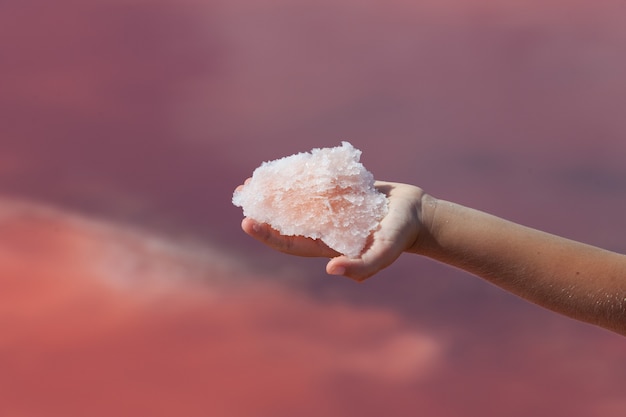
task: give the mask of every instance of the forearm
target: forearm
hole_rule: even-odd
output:
[[[626,335],[626,256],[597,248],[519,225],[482,212],[426,196],[421,207],[424,227],[415,245],[409,250],[462,269],[481,277],[500,287],[542,306],[577,319],[594,323]]]

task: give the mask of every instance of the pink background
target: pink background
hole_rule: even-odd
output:
[[[362,162],[380,179],[414,183],[439,197],[470,205],[530,226],[626,253],[626,116],[626,6],[619,0],[572,1],[406,0],[259,0],[3,0],[0,13],[0,415],[13,417],[206,416],[513,416],[545,415],[622,417],[626,411],[626,343],[621,336],[547,312],[460,271],[409,255],[362,285],[324,274],[324,260],[292,258],[269,250],[240,232],[241,210],[231,205],[232,191],[263,161],[348,140],[363,152]]]

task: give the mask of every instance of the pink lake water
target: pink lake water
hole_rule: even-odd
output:
[[[620,252],[625,252],[626,167],[626,118],[626,54],[626,7],[620,1],[571,2],[407,1],[218,1],[174,0],[12,1],[0,3],[0,246],[0,414],[10,416],[253,416],[508,415],[624,416],[626,379],[623,337],[547,312],[459,271],[410,255],[362,285],[323,274],[325,260],[289,258],[259,245],[240,231],[241,210],[231,204],[232,191],[263,161],[347,141],[363,151],[362,162],[377,178],[418,184],[434,195],[478,208],[524,224]]]

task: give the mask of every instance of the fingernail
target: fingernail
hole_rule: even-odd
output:
[[[334,275],[344,275],[346,271],[345,267],[333,267],[329,272],[329,274]]]

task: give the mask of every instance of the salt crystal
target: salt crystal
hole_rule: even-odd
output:
[[[346,141],[341,146],[332,148],[318,148],[306,153],[301,153],[264,163],[254,171],[250,181],[233,194],[233,204],[243,208],[243,215],[262,223],[267,223],[283,235],[290,236],[302,236],[321,240],[334,250],[352,258],[358,257],[366,246],[368,237],[378,226],[380,221],[387,213],[387,197],[374,188],[374,177],[359,161],[362,152]]]

